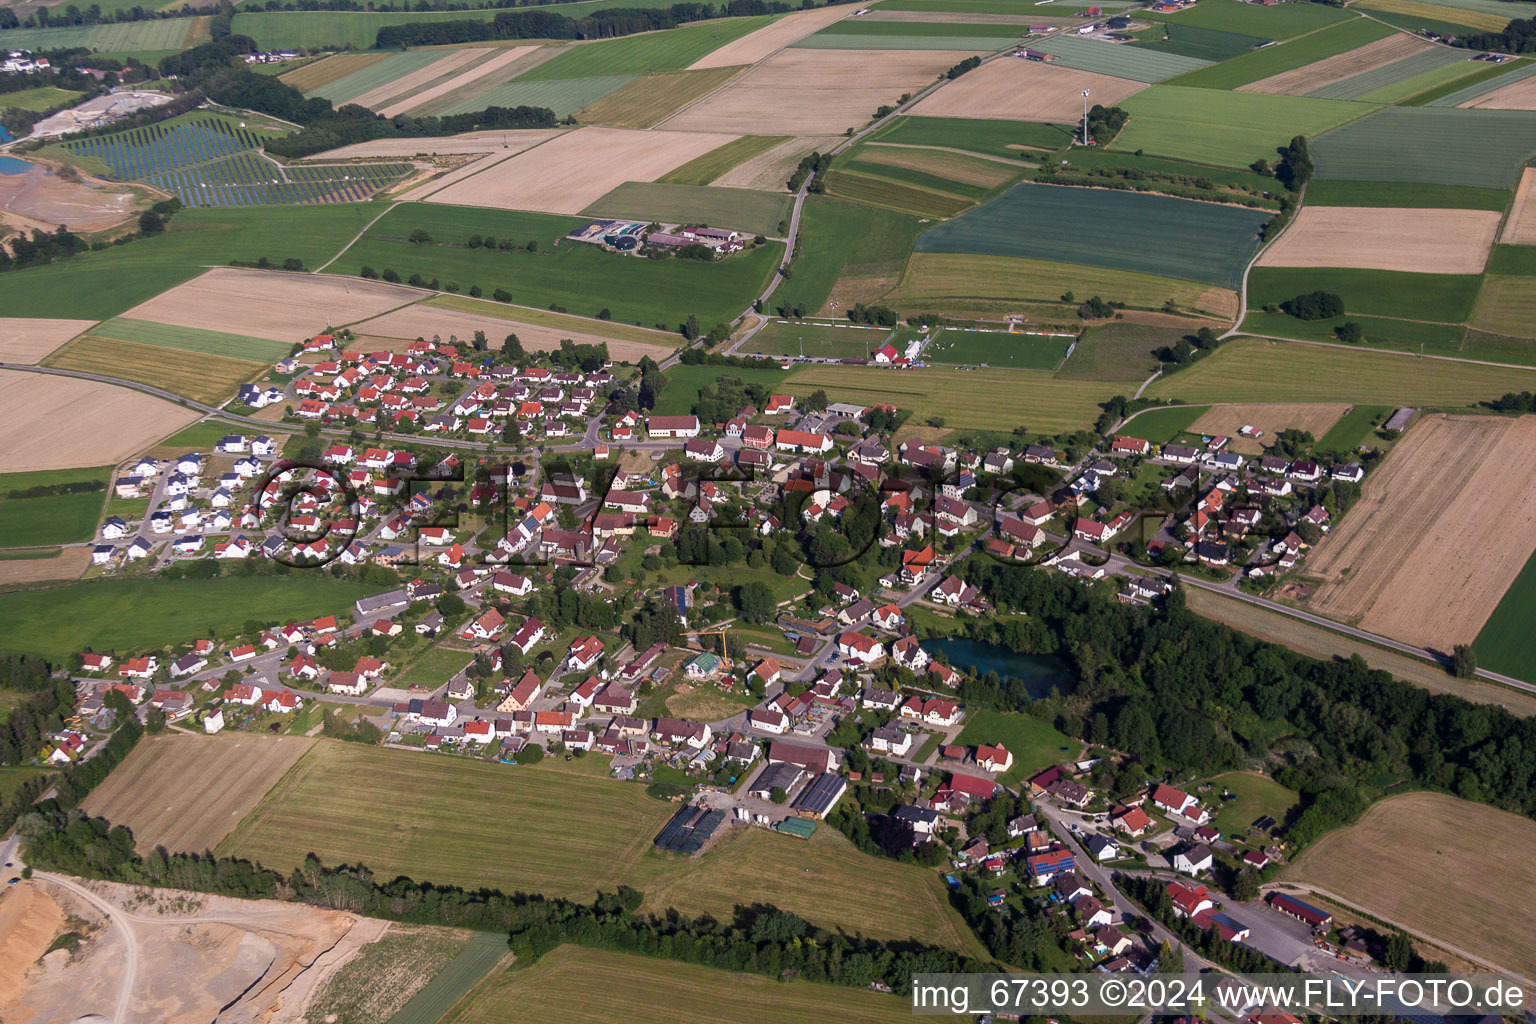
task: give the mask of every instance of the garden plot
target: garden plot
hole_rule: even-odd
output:
[[[913,50],[905,51],[789,49],[770,57],[722,89],[662,123],[665,128],[677,131],[783,135],[832,135],[866,124],[880,106],[895,104],[901,95],[926,85],[955,63],[953,52]]]
[[[776,19],[771,23],[727,44],[699,59],[689,66],[690,70],[755,64],[766,59],[784,48],[850,15],[853,9],[846,5],[826,5],[816,9],[792,13]]]
[[[1144,83],[1029,60],[1001,59],[990,62],[952,81],[914,105],[909,112],[914,115],[1060,123],[1070,123],[1081,117],[1083,89],[1090,89],[1092,101],[1109,107],[1146,87]]]
[[[1493,211],[1308,206],[1302,209],[1295,220],[1261,256],[1258,265],[1277,267],[1343,267],[1446,274],[1481,274],[1502,215]]]
[[[15,363],[35,363],[70,339],[94,326],[96,321],[61,319],[0,318],[0,362]]]
[[[641,131],[596,127],[585,127],[493,165],[431,194],[429,201],[436,203],[568,214],[577,214],[624,182],[651,182],[673,169],[736,138],[732,135],[707,132]]]
[[[1503,244],[1518,245],[1536,245],[1536,168],[1527,167],[1523,172],[1508,219],[1505,224],[1500,239]]]
[[[1065,35],[1057,35],[1032,44],[1031,48],[1055,55],[1057,63],[1064,67],[1147,83],[1152,83],[1209,66],[1214,62],[1165,51],[1117,44]]]
[[[73,378],[0,369],[0,473],[99,466],[122,461],[199,418],[199,412],[119,386]]]
[[[1356,75],[1360,75],[1433,48],[1430,43],[1402,33],[1393,33],[1385,38],[1339,54],[1237,87],[1238,91],[1276,94],[1299,95],[1312,94],[1321,89]]]
[[[483,331],[493,344],[498,344],[508,333],[515,333],[526,350],[557,351],[563,339],[571,339],[575,344],[607,345],[612,359],[637,363],[644,355],[659,361],[671,356],[676,346],[616,339],[599,334],[575,332],[567,328],[536,325],[516,320],[516,309],[509,308],[505,318],[482,315],[417,304],[393,311],[355,326],[358,333],[385,337],[407,339],[457,336],[461,341],[472,337],[476,331]]]
[[[1308,570],[1326,581],[1309,603],[1313,610],[1404,642],[1448,653],[1456,643],[1470,644],[1536,547],[1536,502],[1530,501],[1530,481],[1536,478],[1536,418],[1452,417],[1437,414],[1414,426],[1364,484],[1362,495],[1349,514],[1314,551]]]
[[[339,326],[370,318],[417,300],[423,293],[415,288],[357,279],[216,267],[131,309],[127,318],[255,336],[294,344],[323,331],[328,326]]]
[[[449,75],[441,81],[408,96],[404,91],[396,93],[401,98],[377,109],[382,116],[391,117],[419,108],[446,95],[467,92],[482,84],[482,80],[497,75],[510,65],[537,50],[537,46],[515,46],[500,51],[489,59],[465,67],[463,62],[453,68],[446,67],[442,61],[430,66],[425,71],[437,70],[440,75]],[[468,50],[464,53],[475,54],[476,50]],[[452,73],[461,66],[459,73]]]

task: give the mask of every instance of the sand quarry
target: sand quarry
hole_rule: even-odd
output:
[[[1400,32],[1361,47],[1238,87],[1238,91],[1275,94],[1302,95],[1426,50],[1430,48],[1432,44]]]
[[[0,473],[99,466],[119,462],[199,418],[196,411],[117,385],[17,370],[0,370]]]
[[[1314,550],[1307,570],[1326,581],[1309,602],[1309,609],[1395,639],[1447,653],[1458,643],[1471,643],[1536,547],[1536,501],[1531,500],[1531,481],[1536,480],[1536,417],[1504,418],[1431,416],[1414,425],[1363,485],[1362,496],[1346,518]]]
[[[1321,438],[1349,409],[1348,405],[1336,403],[1248,404],[1214,405],[1190,426],[1190,432],[1205,435],[1230,437],[1228,448],[1241,454],[1258,456],[1279,432],[1286,429],[1299,429],[1312,434],[1314,438]],[[1262,438],[1242,437],[1237,431],[1247,424],[1265,432]]]
[[[1093,102],[1110,106],[1147,87],[1143,83],[1026,60],[1005,59],[992,61],[944,85],[911,108],[912,115],[1069,123],[1080,120],[1082,112],[1082,89],[1091,89]]]
[[[563,338],[578,344],[606,344],[611,358],[622,361],[638,362],[641,357],[648,356],[659,361],[671,355],[676,346],[615,339],[600,335],[524,323],[516,320],[474,314],[418,304],[357,325],[354,330],[361,334],[390,338],[407,339],[455,336],[462,341],[471,339],[476,330],[484,331],[491,343],[497,346],[508,333],[515,333],[525,349],[545,351],[558,349]]]
[[[0,318],[0,362],[34,364],[69,340],[94,326],[96,321],[63,319]]]
[[[690,66],[689,70],[728,67],[758,63],[784,48],[852,14],[855,7],[848,5],[829,5],[810,10],[788,14],[765,26],[727,44],[701,58]]]
[[[918,91],[955,63],[955,51],[790,49],[775,54],[716,92],[662,123],[666,129],[691,132],[727,131],[743,134],[792,135],[835,135],[866,123],[880,106],[895,104],[903,93]]]
[[[133,319],[258,337],[294,344],[324,331],[327,326],[337,327],[373,317],[423,298],[427,293],[414,288],[361,279],[216,267],[129,310],[124,316]]]
[[[1306,206],[1260,258],[1257,265],[1276,267],[1339,267],[1450,274],[1480,274],[1501,221],[1499,212],[1455,209],[1409,209]]]
[[[0,175],[0,222],[10,222],[21,228],[51,230],[63,225],[77,231],[101,231],[122,223],[152,196],[148,189],[116,183],[111,184],[84,174],[72,181],[59,176],[54,168],[35,163],[26,173]]]
[[[651,182],[675,168],[736,139],[737,135],[706,132],[645,131],[585,126],[488,167],[430,194],[429,202],[576,215],[616,187],[627,182]]]
[[[38,880],[13,885],[0,899],[0,1019],[10,1024],[68,1024],[84,1019],[121,1024],[206,1024],[209,1020],[290,1024],[302,1020],[305,1004],[321,982],[389,928],[386,922],[292,904],[242,900],[106,883]],[[43,953],[57,936],[72,931],[83,936],[77,948]],[[127,1016],[114,1020],[124,985],[131,985]],[[126,967],[134,953],[138,970],[129,978]]]

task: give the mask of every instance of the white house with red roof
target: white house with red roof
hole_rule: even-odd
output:
[[[509,638],[508,643],[517,648],[525,657],[544,638],[546,630],[539,619],[530,616],[522,624],[514,634]]]
[[[1001,744],[995,745],[982,745],[977,748],[976,757],[978,766],[989,772],[999,773],[1008,771],[1012,767],[1014,759],[1012,754]]]
[[[1157,784],[1152,787],[1150,796],[1154,805],[1166,813],[1184,818],[1198,825],[1206,825],[1210,820],[1210,815],[1198,802],[1194,797],[1174,787],[1161,784]]]
[[[263,690],[258,684],[238,683],[224,690],[222,696],[226,703],[239,704],[245,706],[254,706],[261,703],[263,695]]]
[[[864,664],[871,664],[884,656],[884,645],[879,641],[854,631],[845,631],[838,637],[838,650],[841,656],[858,661]]]
[[[567,660],[568,671],[587,671],[600,661],[604,652],[602,641],[595,636],[585,636],[577,639],[571,644]]]
[[[275,713],[288,714],[298,710],[302,705],[302,699],[300,695],[290,690],[285,689],[278,692],[273,692],[266,694],[262,704],[265,710]]]
[[[1192,918],[1204,911],[1214,908],[1214,904],[1205,886],[1175,881],[1167,883],[1165,890],[1171,901],[1175,916],[1181,918]]]

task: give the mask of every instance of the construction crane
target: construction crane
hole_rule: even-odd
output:
[[[702,637],[718,635],[721,639],[721,646],[719,654],[723,668],[728,671],[731,667],[731,663],[727,650],[726,636],[730,631],[726,628],[710,630],[699,630],[695,632],[700,648],[704,649]]]

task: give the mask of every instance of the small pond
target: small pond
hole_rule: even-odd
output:
[[[1073,679],[1066,663],[1054,655],[1021,654],[1002,647],[958,636],[922,640],[921,647],[931,655],[944,654],[952,666],[979,676],[994,672],[1000,676],[1023,680],[1031,696],[1037,698],[1049,696],[1053,688],[1067,693],[1072,688]]]
[[[20,175],[28,172],[34,165],[27,161],[15,157],[0,155],[0,175]]]

